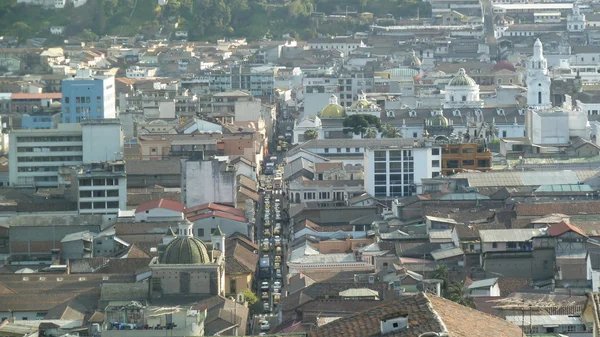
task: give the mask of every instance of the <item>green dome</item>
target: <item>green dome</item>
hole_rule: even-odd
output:
[[[435,126],[441,126],[445,127],[449,125],[449,122],[447,118],[442,114],[437,114],[432,120],[432,125]]]
[[[207,264],[212,262],[210,258],[206,247],[204,243],[196,238],[181,236],[171,241],[167,246],[160,260],[160,264]]]
[[[323,118],[344,118],[345,116],[345,111],[343,107],[341,105],[337,104],[328,104],[321,112],[320,117]]]
[[[475,81],[470,77],[467,75],[465,69],[461,68],[458,73],[448,84],[450,86],[475,86],[477,85]]]

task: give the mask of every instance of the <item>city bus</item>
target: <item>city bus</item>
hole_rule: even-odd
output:
[[[271,265],[270,257],[268,256],[263,256],[259,261],[259,277],[262,279],[270,279],[272,270]]]

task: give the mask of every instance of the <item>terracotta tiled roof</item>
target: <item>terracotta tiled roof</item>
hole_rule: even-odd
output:
[[[61,99],[62,97],[62,93],[14,93],[11,95],[11,99]]]
[[[190,217],[196,215],[206,213],[213,211],[218,211],[231,214],[240,217],[245,217],[245,212],[244,210],[233,208],[235,207],[220,204],[211,202],[212,203],[207,203],[191,207],[185,208],[185,213],[186,217]]]
[[[158,208],[168,209],[177,212],[183,212],[185,209],[185,204],[175,201],[164,199],[160,199],[158,200],[152,201],[139,205],[136,209],[136,213],[144,212],[151,209]]]
[[[583,236],[587,236],[584,231],[574,225],[564,222],[566,221],[562,221],[559,223],[555,224],[551,224],[548,229],[548,233],[552,236],[558,236],[566,232],[571,231]]]
[[[517,216],[542,216],[555,213],[559,213],[568,215],[593,214],[600,214],[600,201],[584,201],[586,202],[568,201],[570,202],[536,203],[522,203],[515,206]]]
[[[501,319],[477,311],[436,296],[420,293],[414,296],[407,296],[329,323],[309,333],[309,337],[333,337],[337,336],[344,337],[355,337],[382,336],[381,327],[381,320],[404,316],[408,318],[408,328],[404,330],[386,333],[385,336],[394,336],[398,337],[415,336],[430,332],[445,333],[449,336],[473,337],[493,335],[499,337],[517,337],[522,335],[520,328],[515,325]]]

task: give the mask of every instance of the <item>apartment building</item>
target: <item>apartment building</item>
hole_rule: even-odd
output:
[[[75,166],[97,162],[110,161],[122,157],[123,145],[121,126],[118,120],[88,120],[81,124],[58,124],[57,129],[33,130],[13,130],[9,135],[9,182],[11,186],[55,187],[59,186],[59,168]]]
[[[116,118],[115,93],[115,81],[113,76],[93,76],[91,70],[79,70],[76,76],[62,81],[62,123],[80,123],[82,119],[93,119]]]
[[[490,171],[492,168],[492,153],[483,144],[469,143],[460,143],[458,144],[447,144],[441,146],[442,152],[442,175],[445,176],[460,172],[467,170]]]
[[[400,139],[398,145],[388,146],[372,146],[366,149],[364,155],[364,183],[366,192],[375,197],[390,197],[409,196],[422,193],[422,179],[435,177],[441,174],[441,147],[431,142],[426,142],[409,139]]]
[[[127,205],[127,181],[124,161],[114,161],[108,162],[95,163],[75,168],[71,170],[71,184],[72,190],[76,197],[78,208],[80,214],[110,214],[117,215],[120,209],[126,209]]]
[[[209,89],[211,93],[215,93],[236,90],[241,90],[249,92],[253,96],[266,99],[270,103],[274,102],[275,94],[275,79],[279,67],[269,66],[266,65],[257,67],[238,66],[234,67],[229,71],[219,71],[210,73],[209,78]]]

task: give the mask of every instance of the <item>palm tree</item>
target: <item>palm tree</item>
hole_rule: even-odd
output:
[[[314,129],[309,129],[304,132],[304,140],[306,141],[316,139],[318,138],[318,131]]]
[[[486,123],[485,134],[488,142],[490,142],[498,137],[499,133],[498,127],[494,124],[496,123]]]
[[[385,138],[402,138],[403,136],[401,131],[394,126],[390,124],[384,124],[382,128],[382,137]]]
[[[442,280],[442,294],[440,295],[444,296],[448,291],[449,281],[449,274],[446,266],[444,265],[439,265],[434,274],[434,278],[437,279]]]
[[[475,304],[473,298],[469,294],[468,290],[465,286],[463,281],[458,282],[451,282],[445,295],[446,298],[454,302],[471,308],[475,308]]]
[[[367,129],[365,133],[364,132],[363,138],[376,138],[377,136],[377,130],[374,128],[370,128],[372,127],[368,128]]]

